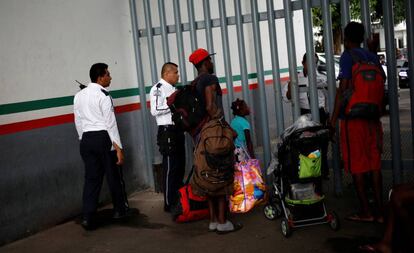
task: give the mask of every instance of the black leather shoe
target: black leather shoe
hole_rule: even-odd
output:
[[[86,230],[88,231],[95,230],[96,228],[96,224],[93,223],[91,219],[89,219],[83,218],[81,222],[81,226]]]
[[[115,211],[113,215],[113,219],[122,219],[130,217],[133,215],[133,211],[131,209],[127,209],[123,211]]]

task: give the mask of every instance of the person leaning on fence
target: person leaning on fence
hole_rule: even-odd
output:
[[[107,181],[111,192],[114,208],[113,218],[116,219],[128,217],[131,213],[126,196],[122,174],[122,169],[120,166],[124,161],[124,156],[121,142],[114,111],[112,99],[107,89],[110,84],[112,79],[108,70],[108,65],[103,63],[95,63],[90,69],[90,73],[91,83],[76,94],[74,98],[74,112],[76,129],[78,133],[80,141],[80,153],[85,165],[85,179],[83,193],[83,214],[81,225],[87,230],[93,229],[97,226],[95,214],[98,206],[99,194],[102,186],[104,174],[106,174]]]
[[[230,172],[232,175],[224,179],[220,178],[217,184],[211,183],[209,178],[202,174],[207,171],[201,171],[196,162],[203,159],[199,159],[195,157],[195,170],[190,182],[194,192],[198,195],[207,195],[210,215],[209,231],[216,231],[220,234],[236,231],[242,227],[241,224],[234,224],[227,219],[228,206],[227,203],[227,197],[232,194],[234,173],[232,167]],[[200,48],[192,53],[189,57],[189,61],[194,65],[198,72],[196,88],[202,102],[205,106],[206,112],[210,120],[215,120],[219,119],[222,124],[228,124],[224,119],[222,101],[222,91],[217,77],[214,73],[214,63],[212,62],[211,55],[207,50]],[[196,143],[203,138],[202,133],[194,138]],[[197,157],[197,148],[195,154]],[[218,188],[217,185],[223,186]],[[209,124],[208,121],[205,125]]]
[[[237,134],[235,141],[235,145],[237,149],[236,152],[236,156],[239,156],[239,162],[244,154],[246,151],[251,158],[255,158],[254,150],[250,132],[251,132],[251,127],[249,121],[245,117],[250,114],[250,109],[244,100],[237,99],[232,103],[231,108],[233,111],[233,115],[235,116],[231,122],[231,126]]]
[[[311,114],[310,106],[309,93],[307,89],[309,89],[308,74],[307,56],[305,52],[302,61],[303,71],[298,74],[299,99],[299,103],[301,115],[307,114]],[[320,121],[323,126],[327,126],[329,115],[326,109],[326,105],[327,81],[326,76],[320,73],[316,70],[316,82],[317,89]],[[328,143],[323,144],[321,152],[322,154],[322,159],[321,172],[323,178],[328,179],[329,177],[329,168],[327,156],[328,148]],[[291,99],[291,87],[292,85],[290,81],[288,84],[283,87],[283,91],[282,93],[285,100],[290,101]],[[318,57],[315,53],[316,65],[318,62]],[[306,91],[302,91],[301,89],[306,89]]]
[[[162,78],[150,89],[150,103],[151,113],[155,118],[158,126],[157,141],[158,146],[163,158],[163,172],[164,206],[164,211],[170,212],[171,206],[178,200],[178,190],[183,184],[183,180],[185,172],[185,139],[183,131],[179,130],[173,123],[170,109],[167,104],[167,98],[176,90],[175,86],[179,80],[178,67],[176,63],[168,62],[162,66],[161,75]]]
[[[360,23],[354,22],[350,22],[346,27],[344,31],[344,42],[345,50],[342,54],[340,60],[340,72],[338,77],[340,83],[336,93],[335,104],[330,124],[334,131],[338,118],[340,118],[340,140],[342,156],[345,169],[352,174],[360,204],[360,211],[348,217],[348,220],[356,221],[371,222],[376,221],[383,222],[382,185],[381,160],[383,130],[381,122],[379,118],[375,119],[357,118],[349,118],[341,108],[344,108],[344,102],[347,94],[355,84],[353,81],[353,65],[356,63],[354,59],[357,57],[365,62],[370,62],[374,63],[380,67],[378,56],[360,47],[364,39],[364,26]],[[371,209],[368,199],[365,178],[369,173],[372,174],[375,208]]]

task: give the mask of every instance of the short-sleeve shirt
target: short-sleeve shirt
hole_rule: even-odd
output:
[[[216,75],[210,74],[203,74],[198,77],[198,81],[196,87],[198,94],[200,94],[201,99],[203,104],[205,105],[206,101],[205,100],[205,88],[211,85],[216,85],[216,100],[215,98],[217,108],[221,109],[222,113],[223,111],[222,96],[222,92],[221,88],[219,84],[219,81]]]
[[[235,116],[233,120],[231,122],[231,127],[235,130],[237,134],[237,138],[235,139],[235,143],[236,147],[247,147],[246,139],[245,135],[244,130],[249,130],[251,129],[250,124],[244,117],[239,116]]]
[[[339,66],[340,64],[340,71],[338,77],[338,79],[348,79],[348,80],[352,79],[352,66],[354,62],[350,51],[349,50],[345,50],[342,54],[341,56]],[[351,49],[360,60],[368,62],[372,62],[378,64],[379,66],[379,59],[377,55],[362,48],[355,48]]]

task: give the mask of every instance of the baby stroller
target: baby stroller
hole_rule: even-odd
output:
[[[264,214],[266,218],[273,220],[279,217],[284,216],[281,220],[281,228],[282,234],[286,237],[290,236],[293,229],[306,226],[328,223],[333,230],[338,230],[340,225],[338,217],[335,212],[327,213],[324,201],[324,196],[321,192],[321,147],[323,143],[328,141],[329,135],[329,131],[323,128],[319,123],[310,120],[310,115],[303,115],[293,125],[285,130],[281,137],[281,141],[278,145],[277,151],[273,155],[267,174],[273,176],[273,180],[268,203],[264,208]]]

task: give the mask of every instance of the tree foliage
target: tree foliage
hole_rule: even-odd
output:
[[[334,48],[336,54],[340,51],[341,31],[341,21],[340,4],[331,4],[330,6],[332,22],[332,26],[334,42]],[[371,15],[371,22],[378,22],[383,23],[383,11],[382,0],[369,0],[370,11]],[[393,0],[394,24],[398,24],[405,20],[405,0]],[[312,8],[313,20],[313,26],[318,27],[320,32],[318,35],[323,36],[323,25],[322,12],[321,8]],[[356,20],[361,20],[360,0],[350,0],[350,13],[351,19]]]

